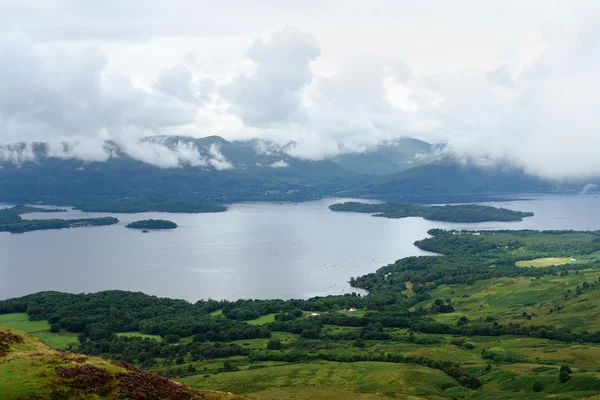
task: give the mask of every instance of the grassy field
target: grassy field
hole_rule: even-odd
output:
[[[470,319],[492,317],[504,322],[517,322],[527,324],[550,324],[571,327],[574,331],[585,329],[591,331],[600,330],[600,318],[590,318],[598,304],[596,297],[600,294],[600,287],[597,286],[579,296],[565,299],[567,292],[574,292],[577,287],[585,282],[594,282],[600,277],[600,271],[592,269],[563,276],[548,275],[538,278],[525,277],[505,278],[478,281],[471,285],[442,285],[431,292],[432,298],[451,299],[455,309],[454,313],[438,314],[434,317],[439,321],[447,323],[456,323],[461,316],[466,316]],[[429,308],[433,300],[427,300],[416,305]],[[549,315],[549,309],[559,305],[564,308]],[[523,318],[523,312],[533,316],[530,320]]]
[[[347,363],[320,362],[316,363],[287,365],[212,375],[208,377],[196,376],[182,379],[183,382],[192,386],[218,390],[225,388],[236,393],[245,393],[258,399],[279,399],[283,398],[296,399],[366,399],[395,398],[414,399],[437,398],[448,388],[458,386],[454,380],[439,371],[424,367],[411,365],[367,362]]]
[[[50,324],[46,321],[29,321],[27,313],[13,313],[9,314],[4,314],[0,315],[0,327],[5,327],[14,329],[28,333],[42,340],[53,348],[63,350],[71,346],[77,345],[77,334],[62,331],[54,333],[50,332]]]
[[[551,266],[568,264],[572,263],[571,258],[563,258],[549,257],[547,258],[537,258],[539,259],[520,261],[516,262],[516,265],[520,267],[544,267]]]
[[[6,314],[0,315],[0,326],[6,327],[22,331],[28,333],[44,331],[46,330],[49,331],[50,327],[49,323],[46,321],[30,321],[26,313],[12,313],[10,314]]]
[[[262,325],[273,322],[275,319],[275,314],[267,314],[253,320],[245,321],[249,324],[252,325]]]

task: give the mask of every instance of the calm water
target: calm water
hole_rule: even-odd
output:
[[[534,212],[535,216],[522,222],[469,224],[439,223],[416,218],[396,220],[376,218],[364,214],[334,213],[327,209],[328,205],[341,201],[331,199],[299,204],[250,203],[230,205],[228,212],[215,214],[171,214],[159,213],[125,214],[84,213],[76,211],[58,214],[29,214],[27,218],[76,218],[112,215],[122,220],[115,226],[29,232],[24,234],[0,233],[0,298],[9,298],[44,290],[55,290],[79,293],[113,289],[133,290],[161,296],[194,300],[205,298],[224,299],[253,298],[306,298],[317,295],[338,294],[352,291],[347,282],[350,277],[373,272],[379,267],[405,256],[427,254],[412,245],[413,241],[426,237],[427,230],[436,227],[451,229],[557,229],[600,230],[600,199],[590,195],[575,196],[540,196],[528,201],[496,202],[487,204]],[[144,233],[124,228],[128,222],[148,218],[164,218],[176,222],[180,227],[174,230]]]

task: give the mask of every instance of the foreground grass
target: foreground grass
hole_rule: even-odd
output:
[[[456,381],[439,371],[424,367],[412,365],[370,362],[347,363],[320,362],[287,365],[218,374],[205,377],[198,375],[182,379],[183,383],[196,387],[219,390],[227,390],[237,393],[244,393],[259,399],[278,399],[282,398],[299,399],[332,399],[343,398],[347,399],[410,398],[414,399],[439,398],[446,389],[459,386]]]
[[[127,398],[153,399],[157,398],[174,400],[178,399],[235,400],[243,400],[245,397],[211,391],[193,392],[181,385],[104,358],[85,356],[80,354],[59,352],[34,337],[15,330],[2,328],[0,334],[0,399],[6,400],[21,399],[83,399],[106,400],[123,397],[123,388],[131,388],[135,394],[126,395]],[[61,375],[59,371],[64,367],[73,371],[83,367],[91,368],[93,372],[77,372],[75,378]]]

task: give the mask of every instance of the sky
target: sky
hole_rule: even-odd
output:
[[[505,162],[545,178],[576,179],[600,175],[600,135],[595,123],[600,94],[600,27],[595,22],[600,16],[600,6],[594,1],[513,0],[397,1],[320,0],[172,1],[0,0],[0,144],[35,141],[74,143],[81,159],[105,160],[104,140],[113,140],[151,159],[158,150],[140,147],[139,137],[157,135],[221,136],[229,140],[259,138],[282,144],[293,141],[297,144],[288,147],[290,155],[313,160],[334,156],[341,151],[365,151],[394,138],[413,137],[435,143],[446,143],[448,151],[465,160],[485,165]],[[206,158],[197,162],[228,166],[217,149]],[[181,148],[176,151],[186,155],[189,149]]]

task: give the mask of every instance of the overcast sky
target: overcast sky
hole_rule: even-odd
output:
[[[72,0],[0,0],[0,144],[24,141],[75,141],[93,158],[94,150],[105,138],[131,144],[141,135],[174,134],[197,136],[220,135],[227,139],[263,138],[282,143],[292,140],[299,142],[291,154],[314,160],[337,153],[340,143],[351,150],[364,150],[382,141],[405,136],[446,143],[458,155],[485,163],[504,159],[542,176],[563,178],[600,175],[600,136],[596,121],[600,92],[600,9],[596,1],[508,0],[406,1],[248,0],[244,1]]]

